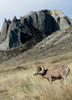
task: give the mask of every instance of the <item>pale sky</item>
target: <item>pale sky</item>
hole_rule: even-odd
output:
[[[31,11],[37,11],[42,9],[55,10],[60,10],[66,15],[72,19],[72,0],[0,0],[0,29],[1,29],[3,21],[4,21],[4,18],[9,19],[11,19],[15,16],[17,16],[18,19],[20,16],[23,16]]]

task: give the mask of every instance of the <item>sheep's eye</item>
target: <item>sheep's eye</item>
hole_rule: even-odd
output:
[[[41,71],[41,68],[38,68],[38,71]]]

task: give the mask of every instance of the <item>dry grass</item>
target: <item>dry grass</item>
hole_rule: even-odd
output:
[[[5,67],[5,64],[7,64],[7,63],[3,64],[2,68],[0,70],[0,99],[3,100],[72,100],[72,67],[71,69],[72,63],[70,63],[71,61],[69,54],[68,54],[60,56],[57,56],[49,59],[47,58],[27,63],[21,65],[19,65],[24,67],[22,69],[18,69],[17,65],[19,64],[16,64],[16,66],[13,66],[13,64],[7,67]],[[64,80],[57,80],[51,83],[49,82],[45,79],[44,79],[40,76],[33,76],[32,74],[35,69],[36,66],[40,64],[41,65],[46,65],[46,67],[56,66],[62,64],[67,64],[69,67],[71,71],[70,72],[69,76]],[[65,58],[67,56],[68,55],[68,56],[69,58],[67,59]],[[64,57],[64,58],[64,59],[60,59],[62,58]],[[11,62],[12,64],[12,61]]]
[[[22,71],[11,72],[6,74],[4,74],[1,76],[0,77],[0,95],[7,99],[8,100],[25,100],[23,99],[28,100],[71,100],[72,96],[72,77],[69,76],[71,75],[68,76],[66,80],[58,80],[52,83],[50,83],[45,79],[43,79],[43,78],[39,76],[35,77],[32,75],[32,71],[27,70],[27,72],[26,72],[22,70]]]

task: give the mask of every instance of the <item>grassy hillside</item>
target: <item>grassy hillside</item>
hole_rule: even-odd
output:
[[[13,61],[13,59],[9,61],[10,63],[7,62],[1,65],[0,72],[0,99],[3,100],[25,100],[23,99],[28,100],[71,100],[72,98],[72,70],[71,65],[72,67],[71,59],[66,59],[65,60],[66,56],[71,57],[72,57],[72,56],[67,56],[70,54],[65,54],[67,55],[56,56],[49,59],[50,58],[47,58],[31,62],[25,63],[22,62],[22,61],[18,63],[18,61],[14,59]],[[69,75],[68,76],[65,80],[57,80],[52,83],[48,82],[45,78],[44,80],[41,76],[33,76],[33,74],[32,74],[35,70],[37,65],[45,65],[47,69],[48,68],[52,66],[55,66],[60,65],[63,64],[67,64],[69,66],[70,70],[71,70]],[[62,58],[64,57],[64,58],[62,61],[61,58]],[[21,68],[19,67],[18,66],[18,65],[22,67]]]
[[[8,60],[0,64],[0,99],[3,100],[72,100],[72,65],[72,44],[71,46],[72,40],[72,35],[71,30],[72,32],[72,27],[69,28],[61,31],[61,30],[54,33],[50,36],[38,44],[34,47],[23,53],[19,53],[19,55],[15,57],[10,58],[10,60]],[[45,65],[47,69],[48,68],[53,66],[53,67],[64,64],[65,64],[70,68],[70,72],[67,78],[64,81],[63,79],[54,81],[51,83],[45,79],[40,76],[33,76],[33,74],[32,74],[35,70],[38,64],[39,65]],[[12,54],[16,53],[12,51]]]

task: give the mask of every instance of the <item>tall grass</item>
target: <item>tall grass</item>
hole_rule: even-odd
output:
[[[0,99],[3,100],[72,100],[72,67],[71,58],[70,58],[71,56],[67,54],[67,55],[60,56],[56,56],[52,58],[48,59],[49,58],[44,58],[40,60],[33,61],[28,63],[24,63],[20,61],[20,63],[13,60],[9,62],[4,63],[1,65],[0,66]],[[37,65],[45,65],[46,67],[47,68],[53,66],[61,65],[62,64],[67,64],[70,69],[70,72],[68,76],[65,80],[58,80],[54,81],[51,83],[47,80],[43,78],[40,76],[33,76],[32,74],[35,69]],[[20,66],[24,66],[22,67],[24,68],[18,69],[18,65],[21,64]],[[69,57],[67,60],[67,56]],[[62,59],[63,58],[65,59]]]
[[[32,69],[27,70],[29,69],[25,70],[19,70],[7,72],[5,73],[4,71],[3,75],[1,72],[0,79],[0,95],[3,100],[7,100],[5,99],[10,100],[72,100],[72,76],[71,78],[72,73],[70,71],[70,75],[64,80],[57,80],[51,83],[49,82],[45,79],[44,79],[40,76],[36,76],[36,77],[32,75],[32,73],[34,69],[34,67],[32,71]]]

